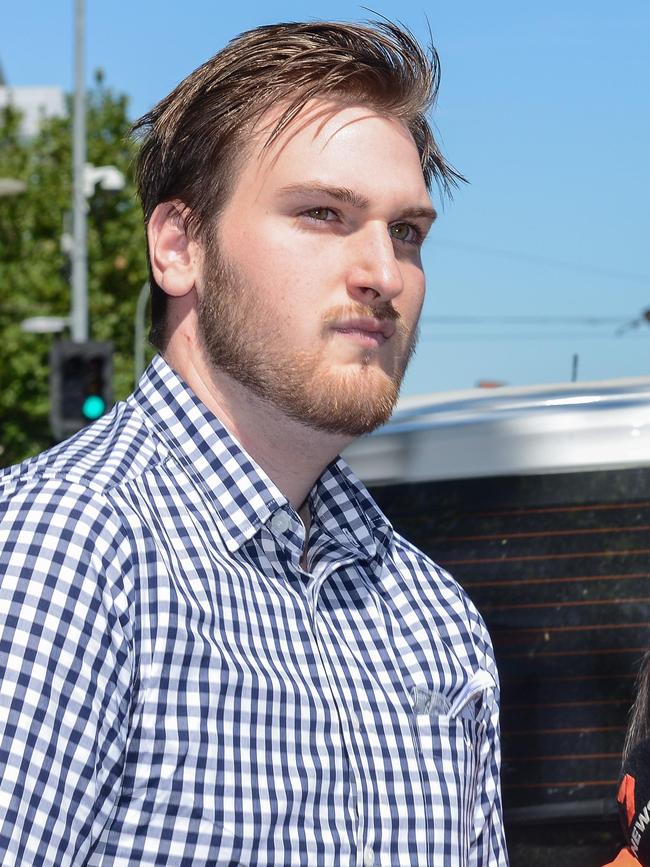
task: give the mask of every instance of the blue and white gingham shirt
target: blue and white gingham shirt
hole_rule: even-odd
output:
[[[331,464],[312,490],[308,572],[300,569],[303,526],[284,496],[159,356],[150,366],[134,395],[72,440],[3,473],[0,512],[0,864],[9,865],[192,865],[309,865],[326,867],[507,865],[500,811],[497,678],[489,638],[478,614],[453,579],[397,535],[342,459]]]

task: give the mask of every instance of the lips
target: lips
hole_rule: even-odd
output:
[[[382,343],[392,337],[395,332],[395,325],[394,321],[386,320],[379,320],[368,317],[355,317],[334,322],[332,326],[335,331],[357,337],[362,340],[366,340],[377,343]]]

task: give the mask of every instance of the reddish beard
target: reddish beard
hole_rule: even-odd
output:
[[[330,309],[323,318],[322,336],[327,341],[333,323],[357,316],[395,322],[395,333],[389,338],[397,348],[394,369],[390,374],[371,362],[370,352],[362,358],[362,364],[335,370],[323,369],[321,351],[293,351],[279,340],[274,340],[274,324],[284,321],[281,313],[266,302],[263,292],[256,293],[245,281],[233,263],[225,262],[217,249],[206,251],[203,292],[199,295],[198,318],[199,332],[206,357],[215,370],[221,370],[292,419],[319,431],[354,437],[367,433],[387,421],[395,405],[406,368],[415,350],[418,329],[408,330],[390,301],[373,306],[352,303]]]

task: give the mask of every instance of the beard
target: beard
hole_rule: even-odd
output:
[[[204,286],[198,302],[198,327],[203,351],[213,369],[222,371],[291,419],[318,431],[354,437],[370,432],[388,420],[397,400],[401,383],[408,364],[414,353],[418,335],[417,328],[407,329],[390,301],[371,306],[354,303],[330,310],[322,320],[323,342],[318,351],[292,350],[287,341],[291,332],[283,332],[284,318],[281,311],[266,300],[263,291],[257,291],[247,283],[234,265],[224,260],[218,250],[207,248],[204,266]],[[389,374],[372,362],[372,353],[366,352],[357,363],[335,366],[327,362],[326,341],[332,324],[345,318],[359,316],[395,322],[393,369]]]

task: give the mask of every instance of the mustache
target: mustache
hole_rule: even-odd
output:
[[[372,318],[378,321],[388,321],[397,322],[401,317],[390,301],[386,301],[376,305],[366,305],[359,303],[338,306],[328,311],[324,318],[325,324],[328,324],[348,319],[361,318]]]

